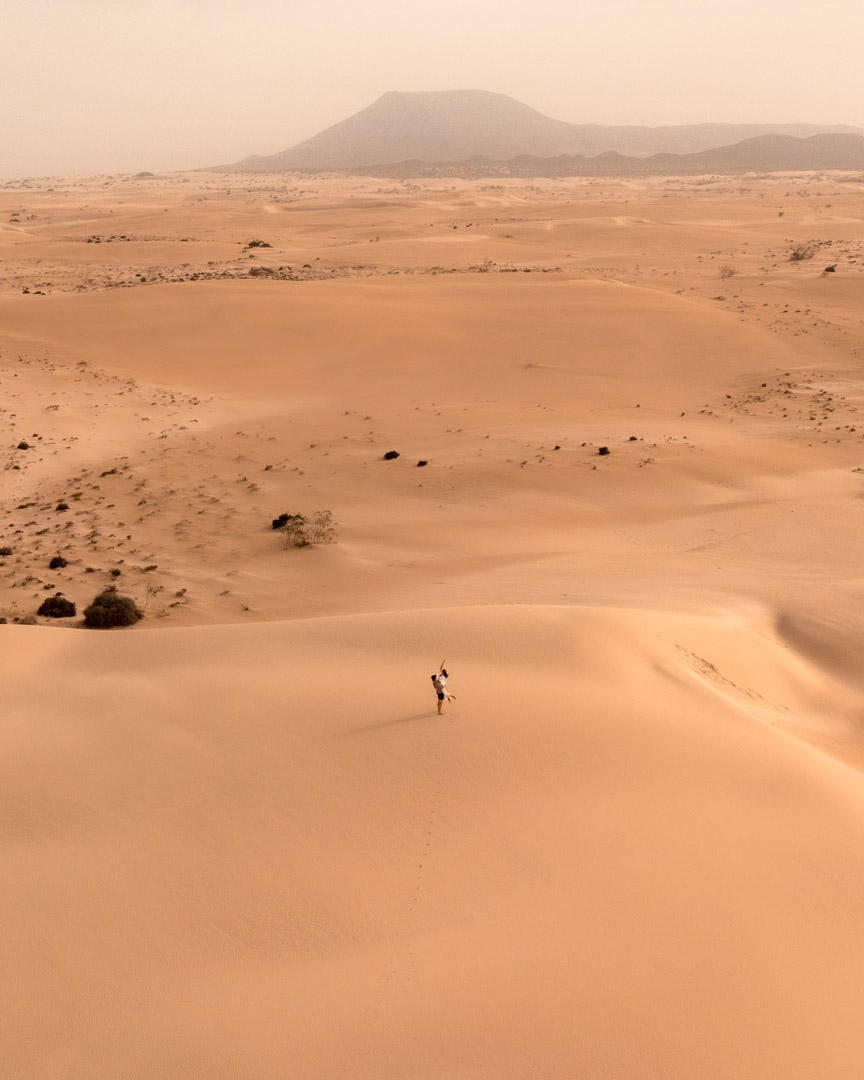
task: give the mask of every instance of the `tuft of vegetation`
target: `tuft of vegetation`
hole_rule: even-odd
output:
[[[789,255],[789,260],[794,262],[807,260],[814,258],[815,252],[811,247],[804,245],[799,245],[792,249]]]
[[[84,611],[84,626],[88,628],[109,628],[133,625],[143,617],[134,600],[130,597],[120,595],[112,585],[96,596]]]
[[[416,467],[424,467],[428,465],[428,461],[424,459],[420,459],[422,460],[418,460]]]
[[[270,248],[272,245],[268,242],[260,240],[252,240],[246,243],[246,248]]]
[[[318,510],[309,518],[302,514],[290,515],[282,515],[287,519],[278,527],[281,534],[283,548],[300,547],[338,542],[337,530],[331,510]],[[276,522],[281,519],[274,519],[273,527],[277,528]]]
[[[57,593],[55,596],[48,598],[41,604],[37,612],[39,616],[54,618],[64,618],[76,616],[76,604],[64,597],[61,593]]]
[[[737,268],[727,264],[719,267],[719,275],[721,279],[727,279],[737,275]]]
[[[284,550],[293,547],[307,547],[311,542],[309,534],[308,521],[304,515],[297,514],[295,515],[288,515],[288,519],[280,528],[282,543]]]
[[[6,546],[2,546],[4,547],[0,547],[0,557],[11,556],[13,553],[13,548]]]
[[[324,544],[335,543],[337,539],[336,524],[333,520],[332,510],[318,510],[313,514],[308,526],[310,544]]]
[[[383,460],[392,460],[397,459],[400,455],[398,451],[392,450],[387,452],[383,456]]]
[[[17,445],[17,450],[26,450],[30,449],[30,445],[24,440],[21,440]]]
[[[57,569],[64,568],[68,565],[68,561],[63,556],[58,554],[51,559],[49,563],[49,569]]]
[[[610,454],[610,449],[606,446],[601,446],[598,450],[598,455],[605,456]]]

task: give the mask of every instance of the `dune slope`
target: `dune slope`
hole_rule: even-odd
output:
[[[554,608],[480,608],[262,624],[238,632],[226,627],[83,637],[23,627],[5,638],[3,748],[3,921],[20,929],[4,946],[7,996],[3,1012],[18,1034],[5,1061],[11,1077],[286,1076],[429,1077],[590,1075],[600,1077],[856,1076],[864,1041],[856,1017],[864,982],[864,954],[857,919],[864,876],[864,802],[859,773],[799,739],[794,730],[817,731],[827,681],[754,622]],[[458,700],[436,718],[427,669],[445,641],[461,658],[450,682]],[[741,670],[741,639],[752,653],[750,672]]]

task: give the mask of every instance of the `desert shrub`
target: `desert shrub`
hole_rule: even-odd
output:
[[[815,254],[813,249],[805,245],[799,245],[790,251],[789,258],[790,261],[802,261],[813,258]]]
[[[398,458],[400,455],[398,451],[391,451],[386,452],[383,456],[383,460],[392,460]]]
[[[309,543],[316,544],[335,543],[337,538],[336,529],[336,524],[333,520],[332,510],[318,510],[313,515],[308,527]]]
[[[146,585],[145,598],[141,610],[142,616],[146,614],[151,601],[155,600],[165,591],[165,587],[161,585],[156,585],[149,583]],[[164,609],[157,611],[157,615],[167,614]]]
[[[55,508],[55,512],[64,512],[69,509],[69,505],[64,501],[60,501]]]
[[[428,462],[427,460],[421,459],[422,460],[418,460],[416,468],[417,467],[423,467],[427,466]]]
[[[62,556],[58,554],[51,559],[49,563],[49,569],[55,569],[64,568],[68,565],[68,561]]]
[[[62,618],[71,617],[76,615],[76,607],[75,603],[65,598],[59,592],[55,596],[48,598],[41,604],[37,612],[37,615],[54,618]]]
[[[260,240],[252,240],[247,243],[246,248],[271,248],[271,243]]]
[[[737,274],[736,268],[730,265],[724,265],[719,268],[719,276],[723,279],[731,278]]]
[[[133,598],[120,595],[114,587],[108,587],[93,600],[84,610],[84,626],[90,628],[108,628],[132,625],[143,617]]]
[[[272,520],[272,529],[277,530],[281,529],[295,516],[287,513],[283,513]]]
[[[24,440],[21,440],[17,445],[17,449],[22,450],[28,450],[30,447],[28,443]]]
[[[284,548],[308,546],[311,542],[308,522],[304,515],[288,515],[288,519],[280,529]]]
[[[317,510],[309,520],[303,514],[288,515],[288,519],[280,528],[284,548],[311,546],[309,545],[336,543],[337,539],[336,524],[333,520],[332,510]]]
[[[2,546],[4,547],[0,547],[0,557],[11,556],[13,553],[13,548],[6,546]]]

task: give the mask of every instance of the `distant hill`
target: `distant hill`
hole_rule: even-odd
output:
[[[661,175],[698,175],[711,173],[729,175],[753,172],[840,170],[864,173],[864,136],[852,134],[824,134],[802,139],[789,136],[767,135],[755,137],[732,145],[692,154],[658,154],[642,159],[610,151],[591,157],[580,155],[562,155],[546,158],[523,154],[504,162],[477,157],[458,162],[431,163],[415,160],[389,165],[364,167],[353,170],[360,174],[400,178],[446,176],[460,177],[517,176],[521,177]]]
[[[828,133],[864,134],[860,128],[798,124],[764,125],[705,124],[661,127],[618,127],[573,124],[553,119],[507,96],[479,89],[407,93],[390,91],[363,110],[287,150],[268,156],[255,155],[230,165],[217,167],[211,171],[254,172],[349,170],[411,161],[430,163],[457,163],[479,158],[493,162],[506,162],[525,154],[541,160],[566,155],[592,157],[612,151],[622,155],[639,158],[662,154],[692,155],[763,136],[779,135],[798,139]]]
[[[785,135],[770,134],[748,139],[736,144],[678,157],[667,155],[658,155],[638,164],[654,166],[673,165],[695,172],[776,171],[833,169],[840,170],[864,170],[864,135],[851,133],[821,133],[805,138],[796,138]]]

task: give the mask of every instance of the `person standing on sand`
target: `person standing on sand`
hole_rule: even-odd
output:
[[[446,685],[446,681],[448,674],[442,661],[441,666],[437,675],[434,674],[430,676],[437,695],[437,711],[439,715],[442,714],[443,706],[445,700],[449,701],[455,699],[454,695],[447,692]]]

